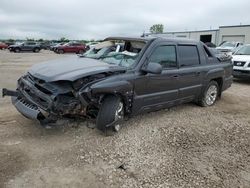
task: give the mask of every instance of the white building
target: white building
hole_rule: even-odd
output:
[[[177,37],[188,38],[196,40],[200,40],[204,42],[211,42],[217,45],[221,44],[224,41],[228,41],[232,42],[233,41],[238,42],[249,43],[250,45],[250,25],[237,25],[233,26],[220,26],[219,29],[209,30],[189,31],[171,32],[167,32],[160,34],[145,34],[147,35],[151,35],[169,37]]]

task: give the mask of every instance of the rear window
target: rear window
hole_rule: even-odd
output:
[[[200,63],[199,59],[199,55],[198,51],[197,46],[193,45],[179,45],[178,48],[180,62],[180,66],[182,67],[189,66],[194,66],[199,64]]]

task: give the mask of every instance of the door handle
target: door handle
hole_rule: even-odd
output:
[[[171,76],[174,78],[178,78],[180,76],[176,75]]]

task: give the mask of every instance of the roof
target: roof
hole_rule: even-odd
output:
[[[146,42],[154,39],[158,37],[109,37],[105,39],[104,38],[104,42],[106,40],[117,40],[132,41],[137,41]]]
[[[155,40],[160,40],[169,42],[184,43],[199,43],[199,41],[191,39],[184,38],[172,37],[155,36],[151,37],[152,36],[148,37],[147,36],[145,37],[109,37],[104,40],[104,41],[107,40],[117,40],[134,41],[140,41],[145,42]]]
[[[162,40],[169,42],[184,43],[190,43],[188,44],[193,43],[199,43],[200,41],[195,40],[187,38],[172,37],[165,37],[159,36],[161,37],[156,37],[157,39]]]

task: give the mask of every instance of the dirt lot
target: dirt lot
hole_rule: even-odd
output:
[[[223,94],[222,98],[215,106],[208,108],[202,108],[192,104],[187,104],[156,112],[138,116],[127,121],[121,132],[113,137],[105,137],[95,129],[86,128],[84,121],[77,128],[78,123],[65,123],[49,130],[44,129],[37,123],[29,120],[20,115],[11,104],[9,98],[0,99],[0,187],[88,187],[92,188],[99,187],[206,187],[250,187],[250,81],[235,81],[232,87]],[[46,51],[39,53],[22,53],[16,54],[5,51],[0,51],[0,88],[5,87],[15,89],[16,79],[24,73],[32,64],[51,59],[62,58],[62,56]]]

